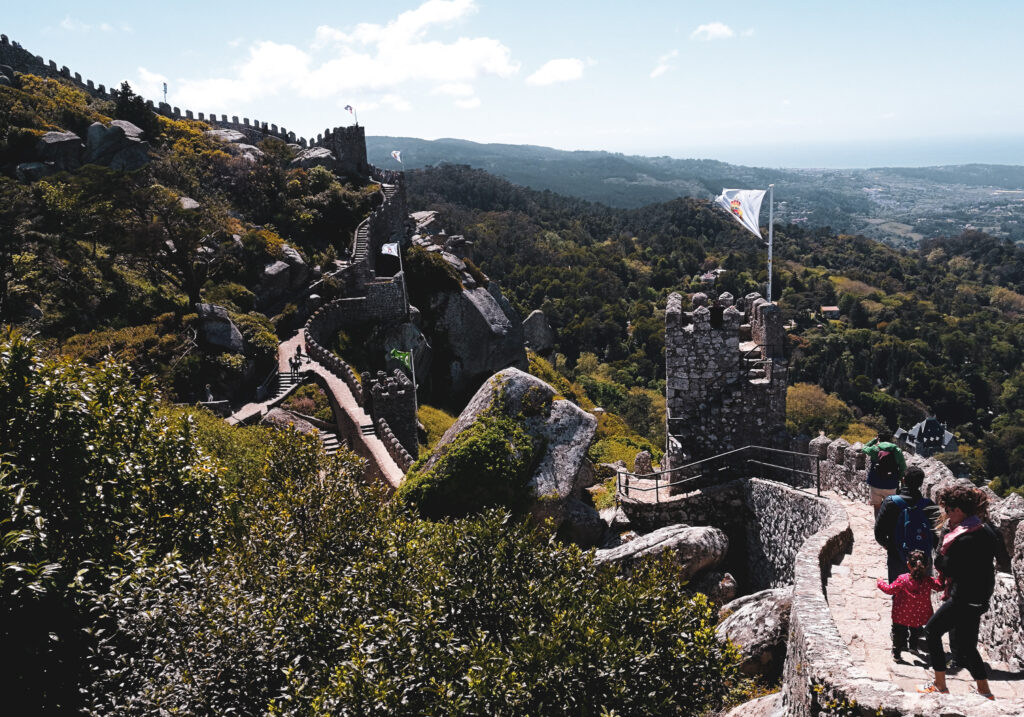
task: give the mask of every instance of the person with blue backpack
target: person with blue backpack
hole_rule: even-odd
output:
[[[896,493],[907,467],[902,451],[892,440],[892,435],[887,431],[879,431],[878,435],[861,448],[862,452],[868,455],[870,462],[867,475],[867,481],[870,493],[869,502],[873,507],[875,518],[879,513],[881,504],[885,498]]]
[[[893,582],[901,574],[907,572],[907,561],[911,550],[921,550],[925,555],[931,573],[932,554],[941,534],[942,516],[939,507],[932,501],[922,495],[921,490],[925,476],[920,466],[912,466],[906,470],[899,493],[885,498],[882,502],[875,521],[874,531],[876,542],[887,550],[888,582]]]
[[[906,471],[899,493],[884,498],[878,511],[874,528],[875,539],[887,552],[887,583],[892,584],[903,574],[909,572],[908,563],[912,551],[920,551],[923,556],[924,570],[929,576],[932,572],[932,555],[941,535],[942,517],[939,507],[921,493],[925,472],[918,466],[911,466]],[[900,650],[909,648],[920,649],[924,636],[923,624],[908,626],[909,635],[904,636],[894,621],[893,636],[894,656]]]

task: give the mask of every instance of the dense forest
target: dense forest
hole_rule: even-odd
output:
[[[828,227],[776,226],[773,291],[789,324],[792,373],[797,402],[814,398],[815,409],[791,422],[795,433],[824,429],[862,440],[880,428],[907,428],[933,414],[959,438],[960,453],[941,457],[958,471],[1003,492],[1024,487],[1024,247],[976,232],[924,242],[917,250],[895,249],[863,237],[834,234]],[[411,204],[441,209],[447,225],[460,227],[473,243],[476,263],[501,285],[522,313],[541,307],[558,334],[558,370],[584,384],[592,398],[626,415],[634,428],[658,440],[658,396],[663,390],[663,302],[670,291],[731,292],[735,297],[762,290],[767,279],[763,245],[707,202],[681,199],[636,210],[620,210],[518,187],[478,170],[448,165],[410,172]],[[821,305],[838,305],[841,319],[825,320],[818,314]],[[713,284],[703,282],[701,274],[722,268]],[[812,385],[827,393],[816,397]]]

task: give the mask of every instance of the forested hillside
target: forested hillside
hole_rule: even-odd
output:
[[[851,438],[865,438],[881,426],[907,428],[930,414],[939,417],[960,439],[961,453],[942,457],[959,470],[1002,491],[1024,487],[1024,319],[1024,248],[977,232],[928,241],[917,250],[895,249],[866,238],[787,224],[776,228],[774,294],[791,326],[792,382],[819,385],[834,398],[816,394],[814,386],[799,386],[790,393],[805,413],[792,414],[794,431],[848,431]],[[558,335],[558,368],[584,385],[592,398],[622,412],[634,426],[656,439],[664,376],[662,315],[665,297],[672,291],[728,291],[739,297],[765,286],[765,249],[749,233],[707,202],[681,199],[636,210],[620,210],[519,187],[465,166],[443,166],[410,173],[411,205],[441,209],[447,226],[460,227],[474,243],[474,260],[502,287],[521,311],[542,307]],[[839,305],[840,320],[825,321],[816,313],[821,305]],[[710,286],[699,275],[715,268],[725,269]]]
[[[840,232],[869,236],[896,246],[915,246],[920,241],[978,228],[998,237],[1024,243],[1024,167],[980,164],[913,168],[827,169],[790,169],[734,165],[716,160],[634,156],[598,151],[565,151],[530,145],[482,144],[456,139],[425,140],[406,137],[367,137],[369,160],[385,167],[398,167],[390,152],[401,150],[404,166],[411,169],[446,164],[464,164],[536,190],[546,190],[622,208],[636,208],[681,197],[708,199],[718,195],[724,187],[775,187],[775,217],[781,223],[801,223],[817,228],[829,226]]]

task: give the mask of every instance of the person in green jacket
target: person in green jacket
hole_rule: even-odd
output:
[[[869,502],[872,506],[876,519],[884,498],[896,493],[907,467],[902,451],[892,440],[891,433],[880,431],[877,436],[862,447],[861,451],[868,455],[871,465],[869,466],[867,481],[870,493]]]

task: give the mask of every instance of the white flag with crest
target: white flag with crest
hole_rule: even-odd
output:
[[[759,190],[723,189],[722,194],[717,197],[715,201],[734,216],[740,223],[761,239],[759,227],[759,216],[761,204],[766,191]]]
[[[399,256],[399,245],[396,241],[396,243],[389,243],[381,245],[381,253],[384,255],[389,255],[397,257]]]

